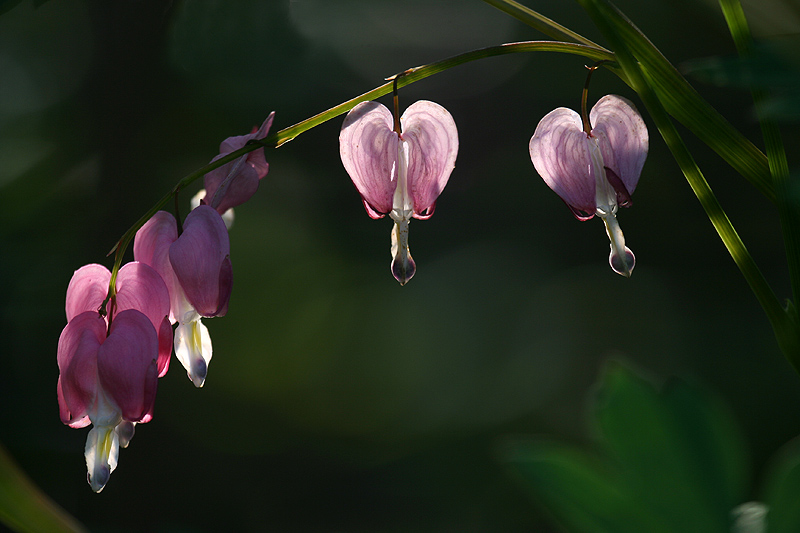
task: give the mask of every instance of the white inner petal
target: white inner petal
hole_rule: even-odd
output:
[[[598,137],[589,137],[588,139],[592,168],[595,179],[595,202],[597,215],[603,217],[616,213],[617,209],[616,192],[610,184],[606,176],[604,161],[599,145]]]
[[[400,138],[398,145],[398,161],[397,184],[393,199],[393,209],[390,215],[392,219],[398,222],[411,219],[413,208],[408,187],[407,175],[409,159],[407,142]]]

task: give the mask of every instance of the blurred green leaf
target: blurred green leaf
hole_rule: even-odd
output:
[[[541,442],[516,444],[508,449],[504,458],[556,519],[572,532],[646,532],[673,531],[706,533],[731,531],[731,511],[742,501],[747,481],[747,471],[742,439],[729,413],[717,400],[699,387],[675,380],[660,393],[654,385],[620,363],[611,362],[602,376],[592,414],[606,455],[596,459],[566,446]]]
[[[728,531],[730,510],[741,501],[745,483],[744,455],[739,435],[725,412],[706,395],[681,382],[674,382],[661,394],[649,383],[622,365],[612,363],[606,371],[599,394],[596,415],[603,442],[609,451],[617,460],[632,490],[675,531]]]
[[[800,506],[797,501],[800,496],[800,442],[794,441],[784,449],[782,453],[774,460],[766,476],[762,493],[764,501],[768,509],[767,521],[769,533],[795,533],[800,530]]]
[[[764,100],[759,103],[759,116],[784,122],[800,120],[800,73],[788,60],[784,51],[772,43],[760,43],[753,47],[750,55],[745,57],[715,57],[695,59],[682,65],[682,70],[688,75],[704,83],[720,86],[751,90],[755,88],[763,88],[766,92]]]
[[[658,517],[641,507],[618,476],[582,452],[558,444],[542,443],[517,443],[506,450],[505,460],[509,461],[513,471],[529,486],[551,514],[570,531],[593,533],[604,532],[613,533],[668,532]]]
[[[31,481],[17,466],[10,455],[0,445],[0,521],[12,529],[23,532],[75,532],[84,531],[84,527],[56,504],[35,485]]]

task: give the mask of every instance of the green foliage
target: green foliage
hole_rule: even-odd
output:
[[[800,530],[800,508],[797,504],[797,498],[800,493],[800,444],[796,441],[789,445],[773,462],[772,466],[765,479],[763,491],[763,498],[768,508],[768,533],[793,533]]]
[[[696,385],[681,381],[672,381],[661,390],[620,363],[610,363],[602,376],[592,411],[592,423],[598,431],[601,454],[594,456],[566,446],[546,443],[518,444],[505,456],[512,468],[558,521],[570,531],[583,532],[667,531],[730,532],[731,511],[744,497],[748,477],[742,438],[729,413],[714,397]]]

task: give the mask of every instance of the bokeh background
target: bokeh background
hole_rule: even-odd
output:
[[[497,451],[508,438],[537,435],[592,447],[585,413],[598,374],[608,358],[623,357],[659,380],[675,374],[703,381],[729,405],[748,442],[756,484],[767,459],[800,432],[800,380],[781,356],[765,318],[651,123],[651,151],[631,208],[618,217],[638,261],[631,280],[616,275],[607,267],[608,241],[599,220],[579,223],[534,172],[526,147],[539,119],[556,106],[578,107],[586,72],[579,57],[540,53],[486,59],[428,78],[400,91],[402,108],[423,97],[445,105],[459,126],[460,151],[455,170],[431,220],[411,223],[410,243],[419,272],[402,288],[389,273],[389,220],[369,220],[338,156],[339,117],[266,154],[272,168],[254,199],[237,209],[230,239],[236,284],[227,317],[207,321],[215,347],[206,387],[196,391],[177,362],[160,382],[154,422],[141,426],[103,493],[93,494],[85,481],[84,445],[87,430],[72,430],[58,421],[56,343],[65,322],[63,297],[73,271],[90,261],[112,266],[105,254],[124,231],[182,177],[212,159],[224,137],[246,133],[275,109],[275,132],[381,84],[387,75],[475,48],[543,36],[478,0],[369,0],[101,1],[23,1],[0,15],[0,237],[1,249],[0,441],[41,490],[93,531],[552,531],[548,517],[499,461]],[[618,4],[676,65],[736,54],[716,4],[699,0],[620,0]],[[712,152],[687,133],[686,141],[749,248],[782,299],[790,294],[776,210]],[[695,81],[696,88],[756,144],[762,145],[747,91]],[[798,30],[797,3],[769,0],[748,11],[757,36],[779,43]],[[602,44],[602,38],[575,2],[531,0],[529,6]],[[610,73],[602,70],[592,78],[591,100],[613,91],[637,101],[636,95]],[[798,129],[786,127],[786,146],[799,146]],[[180,198],[185,209],[199,182]]]

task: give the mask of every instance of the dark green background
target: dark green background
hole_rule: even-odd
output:
[[[112,263],[104,256],[123,232],[179,179],[212,159],[224,137],[246,133],[275,109],[274,132],[379,85],[386,76],[470,49],[543,36],[478,0],[82,1],[51,0],[36,9],[28,0],[0,16],[0,233],[1,242],[0,439],[37,485],[93,531],[551,531],[545,514],[499,463],[496,449],[513,436],[540,435],[590,445],[584,412],[603,361],[620,355],[659,378],[675,374],[700,378],[729,403],[749,442],[755,469],[800,430],[800,382],[778,350],[768,323],[647,116],[652,145],[632,207],[618,216],[638,266],[629,281],[613,273],[607,265],[608,241],[598,219],[580,224],[535,173],[526,147],[540,117],[557,106],[577,107],[585,77],[583,58],[534,53],[489,59],[456,68],[401,90],[401,108],[423,97],[447,107],[459,127],[460,157],[431,220],[411,223],[410,244],[419,271],[402,289],[389,273],[390,221],[369,219],[338,157],[339,117],[266,154],[272,168],[254,199],[237,209],[231,235],[234,289],[227,317],[207,321],[215,351],[204,389],[195,390],[177,361],[160,383],[154,421],[141,427],[100,496],[87,486],[83,450],[86,433],[60,424],[56,399],[56,345],[64,324],[64,294],[73,271],[88,262]],[[790,294],[776,209],[689,133],[687,142],[747,245],[782,299]],[[623,1],[618,4],[675,64],[735,52],[716,4],[694,0]],[[696,84],[699,90],[758,146],[761,142],[747,91]],[[598,42],[602,40],[576,2],[529,1],[531,7]],[[753,13],[757,36],[798,31],[772,0]],[[612,92],[640,101],[607,70],[593,76],[590,100]],[[786,128],[789,151],[800,142],[797,129]],[[184,209],[199,183],[180,198]]]

